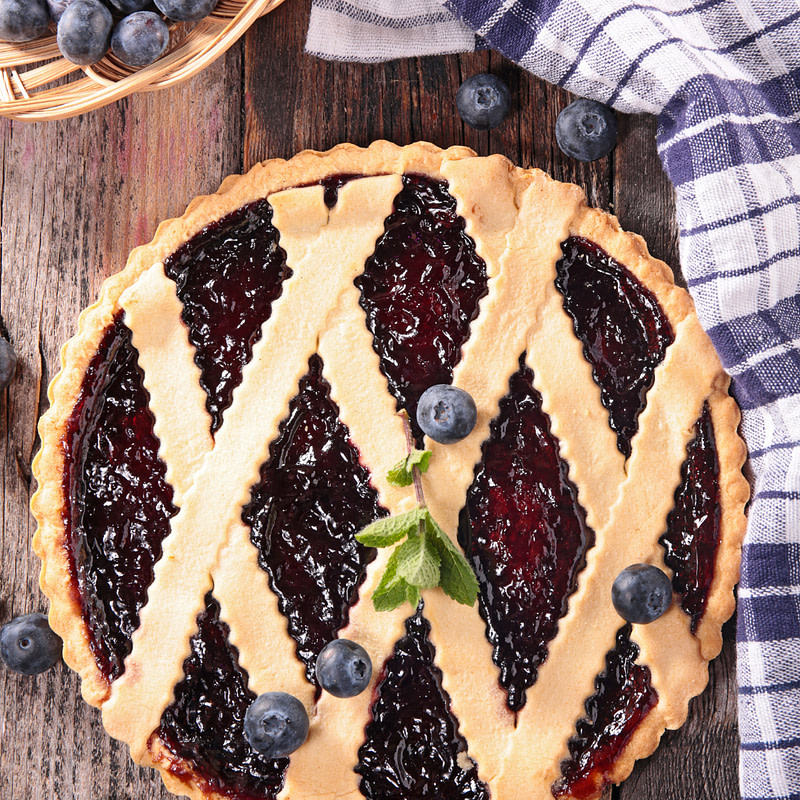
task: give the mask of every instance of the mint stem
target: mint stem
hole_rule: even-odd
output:
[[[417,502],[420,507],[427,508],[425,501],[421,480],[421,474],[419,469],[416,465],[412,467],[412,478]],[[407,453],[409,456],[415,448],[414,444],[407,411],[404,409],[399,412],[403,422],[404,431],[406,437]],[[420,530],[422,530],[424,523],[420,522]]]

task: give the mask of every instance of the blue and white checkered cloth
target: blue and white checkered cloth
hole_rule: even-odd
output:
[[[676,190],[681,262],[700,317],[733,380],[734,392],[743,410],[743,429],[755,481],[739,589],[738,650],[741,791],[744,799],[800,800],[800,4],[786,0],[652,0],[649,4],[603,0],[314,0],[306,46],[309,52],[326,58],[379,61],[397,57],[472,50],[479,38],[528,70],[579,95],[594,98],[624,111],[658,114],[657,149]]]

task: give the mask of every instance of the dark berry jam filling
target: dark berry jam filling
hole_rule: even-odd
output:
[[[421,440],[422,434],[416,423],[416,408],[420,395],[433,384],[451,383],[453,370],[460,359],[462,347],[469,337],[471,323],[478,314],[480,300],[487,292],[486,263],[476,254],[475,243],[464,233],[465,221],[456,213],[456,200],[449,194],[446,183],[419,176],[407,175],[403,177],[404,188],[395,199],[394,211],[386,220],[384,233],[378,240],[374,254],[366,262],[363,274],[355,282],[362,294],[361,299],[381,367],[399,407],[408,410],[415,436]]]
[[[338,201],[338,192],[347,182],[364,176],[356,174],[348,174],[342,173],[333,175],[323,179],[319,182],[324,188],[324,202],[328,208],[333,208]]]
[[[63,490],[66,499],[64,520],[70,563],[77,585],[90,645],[101,673],[111,681],[124,672],[124,660],[131,650],[130,637],[139,624],[139,613],[153,578],[153,566],[161,555],[161,543],[169,531],[169,519],[176,514],[172,489],[165,481],[166,466],[158,457],[159,442],[152,431],[154,421],[129,330],[123,325],[121,312],[105,333],[95,356],[86,370],[80,394],[68,422],[63,443],[65,458]]]
[[[308,679],[315,683],[314,666],[319,651],[346,625],[368,565],[376,551],[358,544],[353,537],[364,526],[388,512],[379,505],[377,493],[370,483],[369,472],[359,463],[359,452],[350,440],[348,428],[339,420],[337,407],[330,397],[330,386],[322,376],[322,360],[316,355],[309,360],[309,372],[300,382],[298,394],[290,403],[288,416],[281,424],[278,437],[270,447],[270,458],[261,468],[261,480],[252,490],[250,502],[243,511],[242,519],[251,529],[251,539],[259,551],[259,563],[269,576],[270,584],[278,598],[280,610],[287,618],[290,633],[297,643],[297,655],[305,662]]]
[[[632,438],[638,429],[638,417],[646,404],[646,394],[652,384],[654,371],[664,358],[666,349],[675,338],[668,320],[654,295],[636,279],[628,269],[616,261],[597,245],[582,237],[569,237],[561,246],[563,256],[557,263],[556,286],[564,296],[564,306],[573,321],[576,334],[583,343],[585,356],[592,365],[594,378],[600,387],[602,401],[609,413],[610,426],[617,435],[618,448],[627,458],[630,454]]]
[[[596,693],[585,702],[587,715],[576,724],[576,734],[568,743],[570,755],[562,764],[562,778],[552,787],[555,798],[568,796],[577,800],[594,797],[608,784],[615,764],[636,729],[658,701],[658,695],[651,685],[649,668],[635,663],[640,650],[630,639],[630,624],[618,630],[615,649],[606,654],[606,671],[595,679]]]
[[[220,618],[220,605],[210,593],[206,596],[206,608],[197,616],[198,630],[191,640],[191,653],[184,663],[184,679],[175,687],[173,703],[165,710],[156,735],[177,759],[168,766],[170,772],[185,781],[198,777],[204,792],[213,791],[235,800],[272,800],[281,790],[288,759],[267,759],[251,748],[244,735],[244,716],[256,696],[247,686],[247,676],[238,663],[238,651],[228,642],[229,628]]]
[[[231,403],[233,390],[240,383],[242,368],[251,358],[253,345],[260,338],[262,325],[270,316],[272,304],[281,294],[283,281],[292,274],[286,263],[286,254],[278,245],[279,232],[272,224],[272,209],[265,198],[245,206],[204,228],[164,261],[166,274],[177,284],[178,295],[183,304],[182,317],[189,329],[189,337],[196,350],[195,360],[202,372],[201,383],[208,395],[207,407],[212,419],[212,432],[216,432],[222,424],[222,415]]]
[[[720,532],[719,463],[709,405],[705,403],[702,413],[694,428],[694,437],[687,449],[687,458],[682,467],[682,481],[675,494],[675,505],[667,518],[667,532],[659,540],[666,550],[665,562],[673,571],[673,588],[681,599],[681,607],[691,616],[691,629],[695,633],[703,614],[714,575],[715,562]]]
[[[568,478],[568,465],[560,458],[558,442],[551,434],[549,420],[541,408],[541,397],[533,386],[533,373],[521,357],[519,371],[512,376],[508,395],[500,401],[499,415],[493,421],[460,519],[459,540],[479,579],[479,606],[493,650],[493,660],[500,670],[500,684],[506,689],[508,706],[516,712],[525,705],[526,691],[536,680],[538,667],[548,656],[548,644],[557,633],[558,621],[567,611],[569,596],[574,592],[587,549],[595,542],[593,532],[585,525],[585,515],[577,500],[577,491]]]
[[[458,725],[450,710],[450,699],[441,686],[441,672],[434,664],[434,649],[429,639],[430,625],[419,612],[406,621],[407,635],[397,643],[393,654],[384,665],[377,685],[371,720],[367,727],[365,744],[359,750],[359,764],[355,771],[361,774],[361,792],[369,800],[417,800],[422,797],[449,800],[488,800],[488,790],[479,778],[474,763],[466,770],[461,765],[465,758],[466,742],[459,734]]]

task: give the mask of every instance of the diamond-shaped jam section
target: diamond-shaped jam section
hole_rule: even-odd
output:
[[[606,655],[606,671],[595,679],[595,693],[585,702],[586,716],[576,724],[576,735],[567,743],[570,755],[562,764],[562,778],[552,787],[555,798],[595,798],[610,781],[614,766],[638,726],[657,703],[659,697],[651,684],[649,668],[636,663],[640,650],[630,639],[631,625],[626,625],[618,631],[615,648]]]
[[[535,682],[539,665],[547,658],[548,644],[557,633],[559,619],[566,613],[569,597],[575,590],[579,571],[585,563],[585,552],[594,542],[593,532],[585,525],[585,515],[577,500],[577,491],[568,478],[568,466],[561,458],[558,443],[550,432],[549,419],[542,410],[542,399],[533,384],[534,375],[522,357],[519,370],[510,378],[509,393],[500,401],[499,414],[492,422],[460,520],[459,540],[479,580],[479,606],[493,650],[493,659],[500,670],[500,684],[506,689],[508,706],[516,712],[525,705],[526,690]]]
[[[70,563],[79,590],[82,614],[98,668],[110,682],[124,672],[124,659],[131,650],[130,637],[139,624],[139,613],[153,579],[153,566],[161,556],[161,545],[170,528],[169,519],[177,513],[171,488],[165,481],[166,465],[158,458],[159,442],[153,431],[154,419],[148,407],[149,400],[129,330],[123,325],[121,312],[104,334],[97,351],[86,370],[78,399],[68,422],[64,442],[65,465],[62,489],[66,498],[64,520]]]
[[[348,622],[350,608],[355,602],[369,562],[373,560],[376,552],[357,543],[353,535],[372,521],[389,513],[380,506],[367,469],[360,463],[358,450],[350,440],[348,428],[340,421],[338,409],[330,396],[330,386],[322,376],[323,362],[316,354],[309,360],[309,372],[300,381],[298,394],[290,403],[288,416],[281,424],[278,437],[270,447],[270,457],[261,468],[259,483],[252,489],[250,502],[243,511],[242,519],[251,529],[251,540],[259,551],[259,564],[266,571],[282,612],[287,618],[289,631],[297,644],[297,654],[305,662],[308,679],[315,683],[314,666],[318,653]]]
[[[654,295],[623,265],[618,262],[596,244],[582,237],[569,237],[561,246],[563,256],[557,263],[556,286],[564,297],[564,308],[573,320],[575,332],[584,345],[584,354],[592,366],[594,378],[601,390],[601,399],[609,414],[610,426],[617,436],[618,449],[628,458],[631,451],[631,440],[638,429],[638,418],[646,404],[646,394],[652,384],[654,369],[663,361],[667,347],[674,341],[674,334],[667,318]]]
[[[267,200],[263,199],[247,205],[202,229],[164,261],[166,275],[176,283],[178,296],[183,304],[182,318],[188,327],[190,340],[196,349],[195,360],[201,370],[201,383],[208,395],[207,407],[212,419],[212,433],[221,427],[223,413],[231,404],[233,390],[241,381],[242,368],[251,358],[253,346],[261,335],[261,327],[271,314],[272,304],[281,294],[283,281],[292,274],[286,263],[286,253],[278,246],[279,233],[272,223],[272,210]]]
[[[406,621],[406,636],[397,643],[393,654],[384,665],[378,682],[371,720],[366,729],[366,740],[359,751],[359,764],[355,771],[361,774],[360,792],[369,800],[489,800],[489,792],[478,776],[476,767],[466,755],[466,743],[458,730],[458,723],[450,709],[450,699],[442,687],[440,670],[434,665],[434,649],[429,639],[430,627],[420,612]]]
[[[244,719],[247,709],[257,696],[247,688],[247,675],[238,664],[238,651],[229,643],[229,627],[220,620],[220,605],[210,593],[206,596],[206,607],[197,617],[198,630],[191,640],[191,653],[184,663],[184,679],[175,687],[173,703],[165,710],[156,734],[175,758],[164,766],[176,777],[188,782],[192,778],[199,778],[203,792],[214,792],[234,800],[273,800],[281,790],[288,759],[268,759],[253,750],[244,736]]]
[[[474,241],[464,233],[465,220],[456,213],[456,200],[449,194],[446,183],[415,175],[404,175],[402,190],[395,199],[394,211],[386,220],[384,234],[378,239],[374,253],[367,261],[363,273],[355,282],[362,294],[361,301],[383,372],[399,407],[408,410],[415,436],[420,440],[422,435],[416,424],[416,408],[420,395],[433,384],[451,383],[453,370],[460,359],[462,347],[469,337],[471,323],[478,314],[480,300],[487,292],[486,263],[477,255]]]
[[[703,615],[714,576],[714,569],[720,534],[720,507],[719,462],[709,404],[705,403],[702,413],[694,428],[694,436],[687,449],[687,458],[682,467],[682,481],[675,494],[675,504],[667,519],[667,532],[659,539],[666,551],[664,561],[673,571],[673,588],[680,598],[681,606],[691,617],[691,629],[695,633]]]

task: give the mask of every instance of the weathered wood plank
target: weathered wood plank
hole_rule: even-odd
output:
[[[39,565],[29,546],[36,526],[27,508],[31,491],[30,461],[38,445],[35,427],[39,412],[45,407],[46,385],[57,369],[59,348],[74,332],[78,313],[96,297],[103,279],[123,266],[130,248],[150,240],[160,220],[180,214],[196,193],[214,191],[224,175],[241,168],[241,52],[238,46],[198,78],[173,90],[136,96],[80,118],[58,122],[30,124],[0,120],[2,148],[2,278],[0,302],[3,323],[21,359],[18,373],[1,404],[3,523],[0,541],[0,619],[4,622],[20,613],[47,608],[38,586]],[[0,669],[0,796],[7,800],[114,800],[168,797],[158,777],[131,764],[125,749],[105,735],[97,713],[82,702],[76,677],[61,664],[50,672],[30,680]]]
[[[652,254],[670,265],[679,281],[682,282],[678,252],[678,232],[675,210],[674,190],[662,168],[655,149],[656,119],[648,115],[618,115],[619,135],[619,144],[612,155],[614,165],[612,194],[610,211],[618,216],[623,227],[644,237]]]

